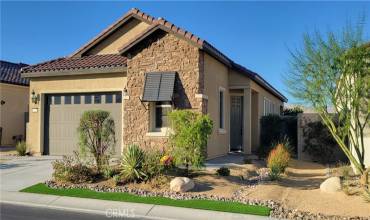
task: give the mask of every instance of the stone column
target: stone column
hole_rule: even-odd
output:
[[[243,104],[243,120],[244,118],[243,125],[243,130],[244,128],[243,137],[243,143],[244,153],[247,154],[251,154],[251,129],[251,87],[250,89],[249,87],[244,89]]]

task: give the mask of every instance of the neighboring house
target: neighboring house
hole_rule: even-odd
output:
[[[20,68],[27,66],[27,64],[17,63],[13,63],[5,61],[0,61],[0,130],[0,146],[13,146],[16,144],[16,140],[25,139],[25,128],[27,116],[26,112],[28,112],[29,88],[29,80],[21,78],[21,74],[19,72]]]
[[[190,109],[210,115],[214,123],[214,129],[208,143],[207,157],[211,158],[223,155],[231,151],[242,151],[248,154],[257,149],[259,140],[259,119],[263,114],[278,113],[287,99],[259,75],[234,62],[207,42],[161,18],[156,19],[136,9],[132,9],[115,23],[67,58],[56,59],[22,69],[23,76],[31,79],[30,90],[39,100],[31,103],[27,141],[35,153],[58,155],[69,154],[77,148],[78,136],[76,131],[81,113],[89,109],[102,109],[110,111],[116,123],[116,131],[117,139],[116,152],[120,153],[125,145],[138,144],[143,147],[151,147],[164,148],[168,140],[168,120],[167,113],[172,109]]]

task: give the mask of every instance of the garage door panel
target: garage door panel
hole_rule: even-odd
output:
[[[114,152],[118,155],[121,151],[122,115],[122,103],[120,102],[115,102],[115,96],[118,96],[118,101],[120,101],[120,93],[98,93],[92,94],[77,94],[67,95],[72,98],[64,98],[64,94],[50,95],[48,97],[48,101],[46,109],[45,132],[45,143],[46,153],[53,155],[69,155],[73,153],[73,151],[79,149],[78,145],[79,137],[77,129],[79,125],[80,119],[84,111],[91,110],[105,110],[110,112],[112,118],[114,118],[117,143],[114,148]],[[85,99],[86,96],[91,97],[91,104],[86,104]],[[105,97],[106,95],[111,96],[107,99]],[[94,101],[101,102],[96,104],[95,105]]]

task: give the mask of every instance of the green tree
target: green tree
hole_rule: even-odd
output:
[[[188,174],[190,166],[195,168],[199,168],[204,166],[205,157],[207,142],[208,138],[212,131],[213,125],[212,121],[208,115],[204,115],[200,113],[189,110],[174,110],[169,114],[170,122],[171,120],[172,131],[170,135],[170,141],[172,145],[171,152],[174,157],[174,161],[176,165],[184,165],[186,169],[186,174]]]
[[[298,106],[295,106],[291,108],[284,108],[283,111],[283,115],[286,116],[296,116],[300,113],[303,113],[304,112],[302,108]]]
[[[366,151],[364,143],[364,131],[365,127],[369,126],[368,122],[370,113],[369,97],[370,93],[370,72],[369,74],[370,45],[363,42],[363,28],[361,24],[354,27],[348,24],[339,35],[332,32],[328,32],[325,37],[317,31],[314,35],[304,34],[303,48],[291,52],[291,60],[290,64],[291,70],[286,77],[286,83],[291,94],[295,97],[311,104],[319,114],[324,123],[339,146],[360,174],[365,174],[364,156]],[[334,110],[334,115],[328,112],[329,108]],[[334,122],[338,119],[338,123]]]
[[[79,145],[82,153],[88,152],[94,157],[98,172],[100,173],[103,166],[107,164],[109,159],[109,150],[114,148],[116,142],[115,135],[115,127],[114,120],[110,117],[110,113],[106,111],[100,110],[90,110],[84,112],[80,120],[80,124],[78,130],[80,138]]]

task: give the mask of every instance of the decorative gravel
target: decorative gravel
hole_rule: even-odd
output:
[[[243,197],[241,192],[246,189],[242,189],[236,192],[232,197],[225,197],[213,195],[199,194],[185,193],[173,192],[169,191],[161,192],[155,192],[139,189],[134,189],[123,186],[112,187],[106,186],[100,186],[85,184],[65,184],[57,183],[53,181],[46,181],[45,183],[48,187],[56,189],[87,189],[92,190],[98,192],[123,192],[137,195],[145,197],[153,196],[170,198],[179,200],[202,199],[221,201],[238,202],[245,204],[254,205],[259,205],[268,207],[272,210],[269,216],[279,219],[287,219],[312,220],[316,219],[327,220],[370,220],[370,216],[368,217],[361,217],[357,216],[353,217],[347,217],[330,215],[326,215],[319,213],[313,213],[291,209],[284,207],[281,203],[271,200],[264,200],[250,199]]]

